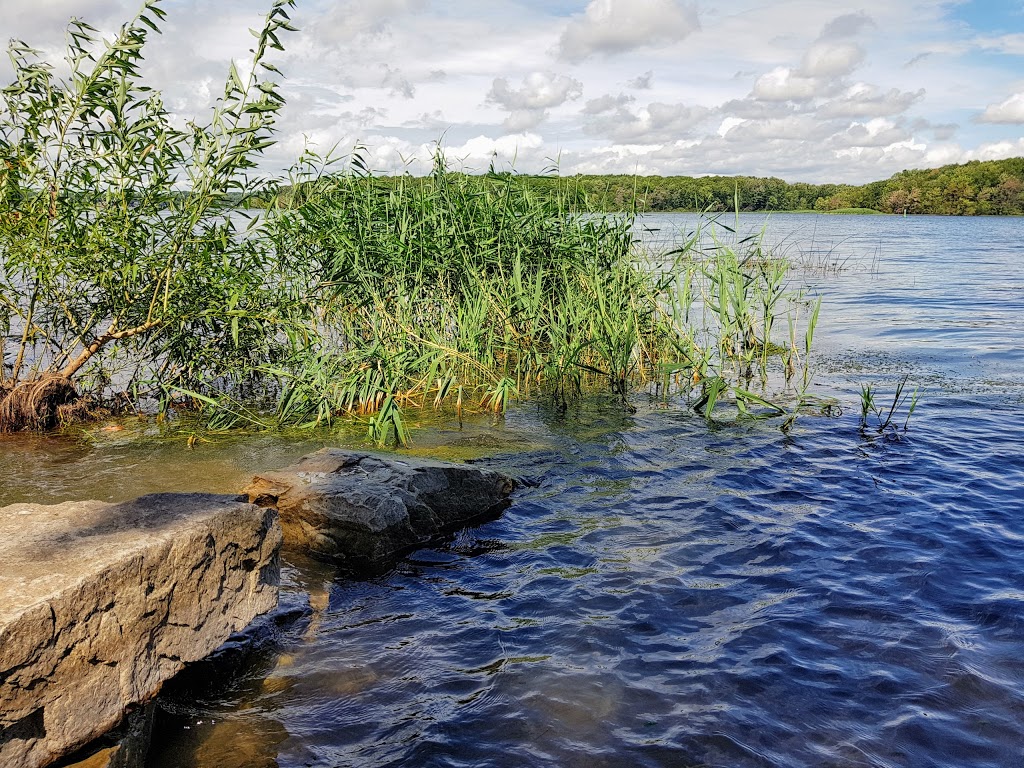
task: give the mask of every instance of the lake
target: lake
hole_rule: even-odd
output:
[[[814,390],[839,402],[831,417],[803,416],[787,434],[773,421],[710,425],[689,410],[635,397],[636,414],[589,400],[564,414],[539,404],[520,405],[499,424],[427,425],[414,435],[417,452],[459,457],[489,455],[488,464],[530,481],[499,520],[461,532],[444,546],[416,552],[384,575],[353,580],[313,561],[287,561],[281,611],[212,671],[202,665],[162,695],[150,766],[168,766],[809,766],[1008,766],[1024,764],[1024,235],[1024,219],[782,215],[768,217],[764,238],[799,264],[792,279],[823,300],[813,359]],[[228,440],[187,452],[180,441],[141,440],[129,430],[84,441],[49,437],[0,441],[1,503],[81,497],[117,498],[164,489],[234,490],[255,470],[284,464],[323,441]],[[860,386],[872,383],[883,402],[905,375],[921,397],[905,433],[887,436],[859,429]],[[695,215],[645,216],[645,240],[663,245],[696,226]],[[742,214],[740,231],[757,231],[767,219]]]

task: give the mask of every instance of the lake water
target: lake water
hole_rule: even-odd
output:
[[[588,403],[561,414],[538,405],[519,407],[499,425],[437,426],[416,433],[418,451],[456,457],[491,453],[488,464],[531,481],[499,520],[461,532],[444,546],[415,553],[382,576],[353,580],[320,563],[290,559],[280,613],[224,658],[215,674],[202,666],[162,695],[150,765],[168,766],[780,766],[1018,766],[1024,760],[1024,219],[775,215],[764,236],[806,267],[793,277],[823,297],[814,362],[816,391],[839,399],[841,416],[801,418],[787,435],[774,422],[711,426],[684,408],[661,407],[638,398],[636,414]],[[0,501],[122,495],[165,488],[236,489],[254,469],[285,463],[319,443],[270,441],[204,446],[190,455],[180,444],[97,433],[92,444],[52,439],[0,443],[6,483]],[[859,431],[859,386],[872,383],[884,399],[904,375],[921,390],[921,402],[899,440]],[[695,216],[647,216],[648,238],[666,240],[695,226]],[[744,214],[740,229],[758,229],[765,217]]]

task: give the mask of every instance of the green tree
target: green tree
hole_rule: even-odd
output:
[[[207,124],[176,128],[159,95],[140,81],[139,68],[147,38],[165,18],[161,0],[148,0],[111,42],[100,47],[93,27],[74,19],[67,28],[69,74],[61,77],[28,46],[15,40],[8,48],[15,75],[0,105],[0,324],[17,339],[0,363],[0,430],[50,425],[56,417],[56,406],[71,400],[81,390],[98,393],[117,376],[120,388],[183,386],[214,380],[252,357],[258,339],[267,338],[266,327],[280,320],[281,309],[265,290],[268,270],[275,268],[268,249],[239,229],[236,205],[262,187],[252,174],[257,156],[273,143],[274,121],[283,102],[274,79],[278,70],[266,60],[269,51],[282,49],[278,34],[291,28],[287,11],[295,0],[275,0],[256,38],[250,74],[244,78],[232,63],[224,91]]]

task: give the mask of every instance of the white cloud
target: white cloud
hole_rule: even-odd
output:
[[[809,101],[817,97],[825,95],[834,88],[827,82],[814,77],[804,76],[787,67],[778,67],[761,76],[755,83],[752,94],[755,98],[767,101]]]
[[[863,49],[855,44],[837,44],[819,43],[812,46],[805,54],[799,70],[801,76],[809,78],[835,78],[849,74],[859,65],[863,62],[865,54]]]
[[[384,76],[382,80],[382,84],[391,94],[400,96],[406,99],[412,99],[415,95],[416,88],[410,81],[400,70],[393,68],[386,63],[381,65],[384,72]]]
[[[965,151],[964,156],[965,160],[994,160],[1024,156],[1024,138],[1018,138],[1014,140],[1008,140],[985,143],[975,149]]]
[[[585,105],[582,114],[595,115],[611,111],[618,108],[622,108],[635,101],[635,97],[625,94],[621,94],[615,95],[607,94],[595,99],[588,100]]]
[[[832,136],[829,141],[829,145],[838,149],[853,147],[888,147],[909,141],[912,137],[906,130],[887,120],[878,119],[862,123],[855,123],[845,130]]]
[[[533,72],[525,77],[519,90],[512,88],[506,78],[496,78],[487,96],[487,101],[508,110],[510,114],[505,122],[506,129],[518,133],[535,127],[548,116],[548,110],[580,97],[583,91],[583,85],[577,80],[568,76],[549,72]]]
[[[724,114],[743,119],[760,119],[784,117],[795,112],[797,107],[788,101],[768,100],[761,100],[751,97],[741,99],[734,99],[726,102],[719,107],[719,111]]]
[[[723,134],[724,139],[733,142],[754,142],[770,139],[799,142],[803,141],[822,140],[831,135],[834,129],[830,124],[821,122],[810,115],[794,115],[785,118],[758,120],[746,120],[736,125]]]
[[[653,83],[654,72],[653,70],[649,70],[644,73],[628,81],[626,86],[639,90],[646,90],[651,88]]]
[[[1012,95],[1000,103],[989,105],[986,109],[978,118],[979,122],[993,123],[1024,124],[1024,91]]]
[[[583,14],[572,18],[562,34],[559,46],[561,56],[570,61],[579,62],[595,54],[618,54],[641,48],[663,46],[678,42],[700,28],[696,6],[676,0],[591,0]]]
[[[835,99],[825,103],[818,110],[819,115],[826,118],[847,117],[863,118],[868,117],[881,117],[901,114],[926,95],[923,88],[915,92],[905,92],[894,88],[882,93],[877,87],[859,82]]]
[[[507,109],[526,109],[531,110],[551,108],[580,97],[583,90],[582,83],[571,77],[550,72],[534,72],[525,77],[522,82],[522,87],[518,89],[511,88],[506,78],[496,78],[488,95],[489,100]]]
[[[584,123],[583,130],[588,135],[605,137],[620,143],[645,144],[657,144],[673,141],[684,137],[712,114],[711,110],[700,106],[692,106],[680,103],[672,104],[654,102],[634,112],[622,105],[611,110],[603,110],[601,114],[591,114]]]

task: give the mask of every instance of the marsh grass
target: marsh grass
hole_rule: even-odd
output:
[[[727,402],[741,418],[795,415],[801,401],[794,388],[785,406],[776,399],[801,368],[809,385],[807,360],[818,308],[815,304],[802,350],[779,333],[779,318],[788,317],[791,336],[800,322],[794,315],[807,302],[788,289],[789,263],[763,249],[761,236],[700,247],[704,234],[696,232],[667,253],[646,253],[635,239],[632,216],[596,215],[571,179],[554,179],[542,189],[506,172],[472,176],[451,171],[439,149],[428,178],[374,178],[357,150],[347,173],[323,175],[324,162],[313,156],[268,213],[271,236],[299,279],[290,283],[313,309],[308,336],[292,336],[289,360],[263,371],[277,380],[279,393],[272,417],[277,424],[329,425],[338,418],[362,418],[373,441],[407,441],[403,410],[426,407],[452,411],[458,419],[466,409],[502,414],[514,400],[547,397],[563,410],[579,396],[603,392],[627,411],[638,392],[682,399],[709,419]],[[236,408],[232,413],[241,424],[248,416]]]
[[[907,391],[909,376],[904,376],[897,384],[891,399],[887,397],[879,403],[877,389],[871,384],[862,385],[860,396],[860,428],[862,435],[871,432],[898,440],[900,435],[907,432],[910,420],[919,402],[919,390],[915,388],[912,392]]]

